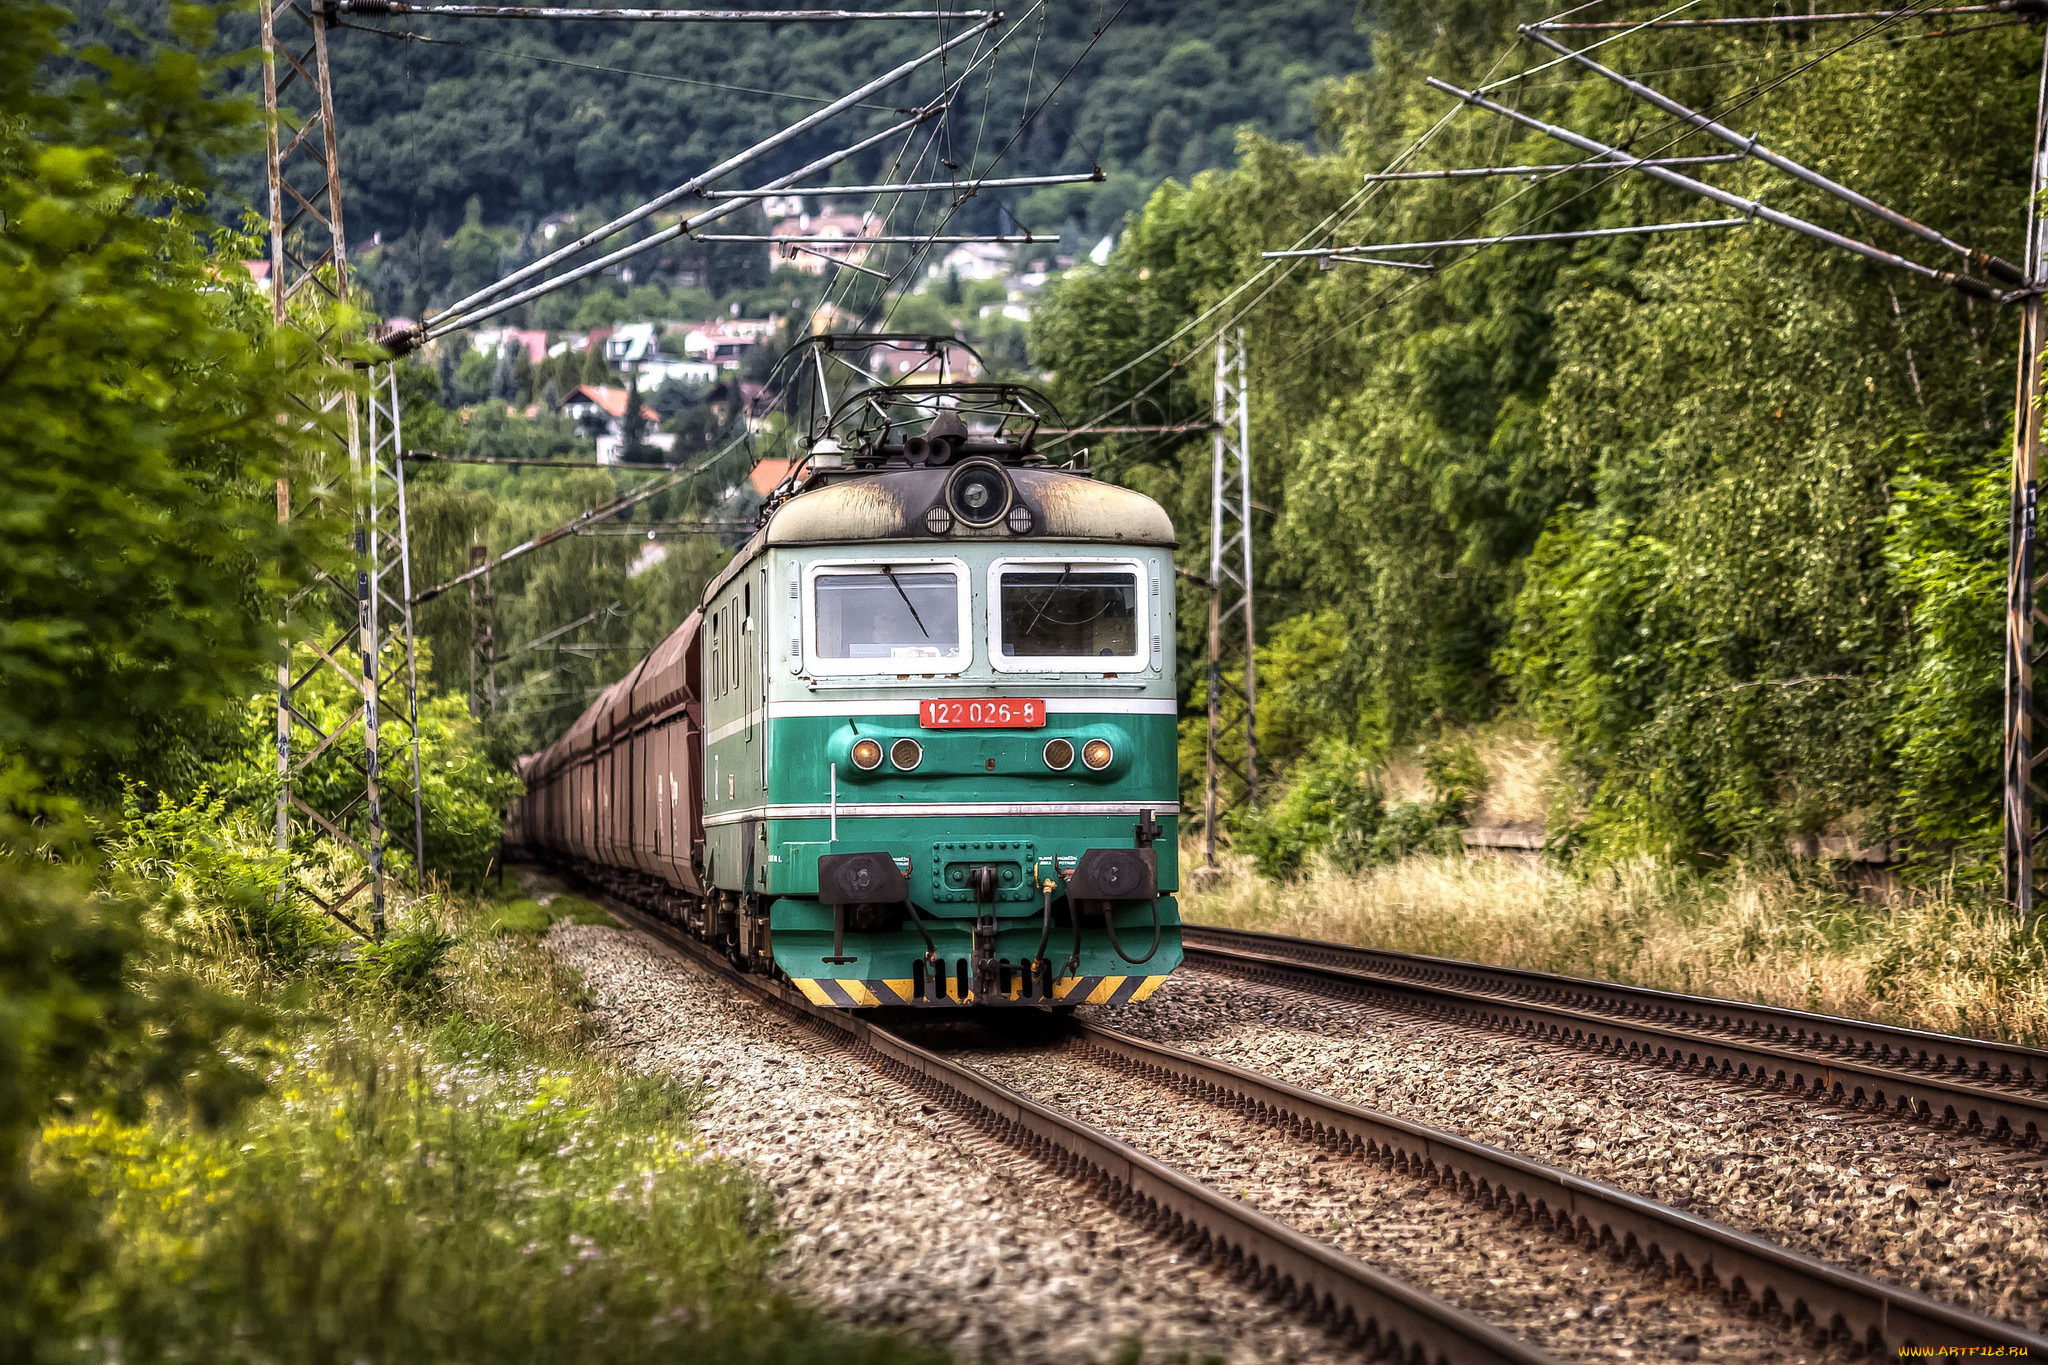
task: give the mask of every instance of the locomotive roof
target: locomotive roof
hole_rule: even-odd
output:
[[[925,528],[925,512],[943,502],[948,468],[915,468],[834,481],[791,498],[776,510],[766,529],[767,545],[803,545],[896,540],[945,541],[976,540],[1014,541],[1018,538],[1001,525],[980,529],[956,521],[949,532],[938,536]],[[1012,466],[1005,470],[1019,500],[1035,512],[1034,538],[1172,547],[1177,539],[1165,510],[1143,494],[1066,470]]]
[[[946,482],[952,470],[941,467],[883,471],[835,480],[791,497],[774,510],[767,525],[746,543],[704,591],[707,602],[765,547],[885,542],[920,542],[933,545],[966,542],[993,542],[1027,545],[1038,539],[1171,547],[1177,543],[1171,520],[1161,505],[1141,493],[1064,470],[1013,466],[1004,469],[1019,502],[1033,511],[1036,525],[1029,537],[1014,534],[1001,524],[980,529],[956,520],[943,535],[926,529],[925,512],[944,503]]]

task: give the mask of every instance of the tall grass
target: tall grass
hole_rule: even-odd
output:
[[[49,1343],[48,1357],[131,1362],[594,1361],[874,1362],[936,1359],[935,1353],[886,1336],[843,1330],[775,1288],[773,1209],[745,1173],[692,1132],[696,1092],[624,1072],[595,1049],[578,984],[538,942],[552,920],[603,913],[566,895],[537,900],[434,895],[400,901],[384,946],[355,945],[312,925],[289,930],[248,912],[252,898],[219,868],[190,878],[152,850],[128,866],[162,889],[163,972],[175,967],[261,1005],[274,1025],[235,1044],[264,1084],[262,1095],[217,1129],[164,1109],[133,1126],[93,1112],[47,1127],[35,1158],[36,1179],[79,1196],[102,1220],[95,1267],[63,1341]],[[212,853],[231,862],[242,835],[220,826]]]
[[[1551,862],[1456,855],[1419,855],[1352,875],[1318,861],[1302,878],[1282,883],[1261,879],[1243,859],[1231,860],[1214,886],[1186,893],[1185,913],[1196,922],[1298,935],[1767,1003],[1969,1035],[2048,1045],[2048,934],[2022,924],[2002,907],[1940,885],[1885,905],[1867,902],[1832,885],[1823,874],[1741,866],[1710,875],[1650,858],[1580,873]]]

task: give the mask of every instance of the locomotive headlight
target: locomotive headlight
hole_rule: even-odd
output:
[[[871,771],[880,765],[883,755],[882,747],[875,739],[864,738],[857,741],[852,748],[851,755],[855,766],[864,771]]]
[[[1012,501],[1010,485],[1001,467],[987,460],[975,460],[959,467],[948,480],[947,501],[953,514],[962,522],[975,527],[993,526],[1003,521]]]
[[[890,754],[891,760],[895,767],[903,771],[912,771],[920,765],[922,758],[922,748],[917,741],[907,738],[897,740],[891,747]]]
[[[1112,746],[1106,741],[1101,739],[1091,739],[1083,745],[1081,753],[1084,764],[1091,770],[1099,771],[1107,767],[1113,761],[1114,753]]]
[[[1056,738],[1045,744],[1043,752],[1044,760],[1048,767],[1056,771],[1064,771],[1070,767],[1075,757],[1074,748],[1070,741],[1062,738]]]

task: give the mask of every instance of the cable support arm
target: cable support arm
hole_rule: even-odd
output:
[[[787,248],[786,254],[801,253],[827,262],[835,266],[848,269],[889,282],[893,277],[888,274],[814,248],[809,246],[792,243]]]
[[[1571,163],[1446,169],[1402,172],[1370,173],[1362,176],[1362,184],[1377,183],[1566,173],[1592,169],[1611,169],[1610,164],[1599,161],[1585,161]],[[1650,158],[1645,161],[1646,165],[1673,166],[1734,162],[1746,159],[1741,152],[1706,155]]]
[[[534,638],[496,658],[493,662],[502,663],[507,662],[521,653],[547,644],[604,616],[619,614],[623,606],[621,602],[614,601],[571,622]]]
[[[682,483],[702,473],[742,443],[736,439],[687,468],[677,470],[632,493],[580,514],[564,525],[535,537],[447,581],[416,594],[412,600],[415,605],[422,604],[484,575],[512,560],[576,534],[585,527],[603,521]]]
[[[692,234],[694,240],[710,242],[854,246],[864,244],[1044,244],[1058,241],[1056,236],[1027,234],[1022,235],[974,234],[953,235],[885,234],[858,236],[776,236],[769,234]]]
[[[409,461],[493,466],[532,467],[562,469],[604,469],[619,473],[635,473],[658,474],[673,472],[680,466],[665,464],[607,463],[591,460],[579,460],[451,455],[421,450],[407,450],[402,457]]]
[[[1752,16],[1700,19],[1657,19],[1646,23],[1626,21],[1546,21],[1524,27],[1524,32],[1601,31],[1630,28],[1681,29],[1799,25],[1846,21],[1885,21],[1907,18],[1939,18],[1954,15],[2013,13],[2036,18],[2048,13],[2048,0],[2000,0],[1996,3],[1919,9]]]
[[[993,16],[936,47],[900,65],[702,173],[453,304],[404,335],[415,338],[406,350],[474,309],[681,200],[696,195],[712,183],[806,133],[964,43],[977,39],[1000,20]]]
[[[1968,275],[1938,270],[1834,231],[1660,166],[1573,131],[1538,119],[1432,76],[1425,79],[1431,87],[1611,162],[1618,169],[1635,169],[1647,176],[1745,214],[1810,237],[1875,262],[1903,270],[1987,300],[2004,301],[2006,296],[1985,282]]]
[[[970,196],[984,189],[1013,188],[1105,182],[1106,173],[1098,166],[1086,173],[998,178],[974,180],[843,186],[812,186],[708,191],[704,197],[716,200],[721,199],[759,200],[778,195],[840,196],[938,191],[957,191]],[[1739,159],[1731,156],[1722,159]]]
[[[1523,35],[1567,57],[1664,112],[1739,149],[1744,154],[1870,214],[1914,236],[1962,255],[1968,268],[1981,268],[2004,283],[2019,286],[2029,283],[2023,270],[1993,255],[1966,246],[1787,157],[1764,148],[1755,136],[1743,135],[1644,84],[1607,67],[1583,53],[1571,49],[1532,26],[1524,25],[1519,30]]]
[[[796,9],[784,10],[687,10],[475,5],[414,4],[406,0],[327,0],[326,13],[331,17],[410,16],[528,20],[609,21],[690,23],[823,23],[874,20],[910,21],[983,20],[1000,13],[989,11]]]
[[[1662,232],[1737,227],[1746,225],[1751,221],[1747,216],[1724,219],[1544,233],[1517,234],[1363,246],[1262,252],[1262,259],[1282,259],[1310,256],[1318,256],[1350,262],[1375,264],[1415,269],[1419,263],[1374,260],[1356,253],[1413,251],[1606,238]]]
[[[730,201],[682,222],[502,300],[455,317],[449,309],[405,346],[405,350],[483,321],[691,233],[693,229],[742,210],[745,201]],[[779,186],[810,175],[889,140],[943,113],[957,82],[942,99],[914,113],[912,117],[848,147],[835,151],[770,183]],[[403,344],[409,333],[395,339]]]

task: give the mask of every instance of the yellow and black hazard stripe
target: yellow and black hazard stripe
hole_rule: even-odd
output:
[[[1031,1003],[1023,996],[1021,983],[1013,983],[1009,991],[984,1002],[971,991],[963,993],[956,978],[946,977],[944,999],[919,998],[910,979],[863,979],[791,978],[792,982],[813,1004],[830,1008],[857,1008],[890,1005],[936,1006],[981,1003]],[[1122,975],[1063,977],[1055,981],[1051,999],[1056,1003],[1120,1005],[1144,1000],[1169,978],[1165,974],[1144,976]]]

